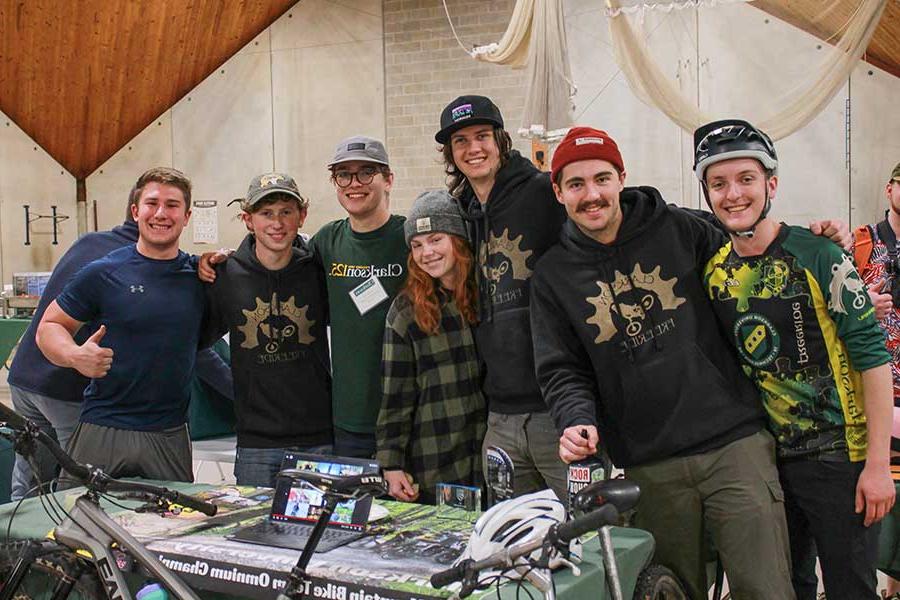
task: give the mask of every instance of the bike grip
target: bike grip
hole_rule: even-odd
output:
[[[25,429],[26,423],[26,419],[10,408],[0,403],[0,422],[11,429],[21,431]]]
[[[59,445],[56,440],[42,430],[37,430],[35,436],[38,441],[52,454],[65,472],[74,477],[81,483],[86,483],[90,476],[90,471],[86,466],[77,462],[68,455]]]
[[[441,588],[452,583],[462,580],[465,576],[467,567],[472,563],[471,559],[466,559],[451,567],[433,574],[430,579],[431,586],[435,588]]]
[[[560,542],[567,543],[573,539],[606,525],[614,523],[618,519],[619,513],[617,509],[611,504],[606,504],[598,509],[561,524],[557,528],[557,537]]]
[[[175,503],[202,513],[208,516],[216,516],[218,506],[210,503],[180,492],[170,490],[171,494],[170,500]]]

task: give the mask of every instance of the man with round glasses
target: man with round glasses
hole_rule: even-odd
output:
[[[333,379],[334,452],[342,456],[372,457],[375,452],[375,424],[381,403],[380,367],[384,326],[387,311],[405,279],[405,265],[408,253],[404,233],[405,217],[389,213],[389,196],[393,179],[386,150],[380,141],[366,136],[353,136],[339,142],[329,166],[338,201],[349,216],[324,225],[309,243],[325,272],[331,319],[331,340]]]

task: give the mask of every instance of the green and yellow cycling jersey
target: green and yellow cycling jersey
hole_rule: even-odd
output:
[[[858,461],[866,459],[866,431],[865,404],[860,372],[891,361],[864,285],[849,256],[831,242],[804,229],[782,224],[778,236],[761,256],[739,257],[728,242],[717,252],[704,268],[704,283],[727,336],[732,339],[748,376],[758,385],[769,417],[770,427],[777,440],[779,456],[835,457]]]

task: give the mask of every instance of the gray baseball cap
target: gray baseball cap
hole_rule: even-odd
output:
[[[295,181],[291,176],[281,173],[268,173],[257,176],[252,179],[248,189],[247,196],[241,200],[241,205],[242,209],[247,210],[251,209],[254,205],[268,196],[275,193],[284,193],[297,199],[301,207],[306,207],[308,204],[308,200],[301,196],[297,185]]]
[[[337,145],[333,160],[326,166],[331,167],[337,164],[356,160],[389,165],[388,154],[382,142],[376,139],[370,137],[357,135],[347,138],[343,140]]]

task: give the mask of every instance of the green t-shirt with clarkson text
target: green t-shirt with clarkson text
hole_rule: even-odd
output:
[[[335,426],[356,433],[373,433],[382,398],[381,363],[386,314],[406,278],[408,249],[405,242],[404,231],[405,216],[392,215],[383,226],[371,232],[360,233],[352,231],[348,218],[325,224],[310,241],[310,246],[325,271],[331,323],[331,350],[333,377],[333,417]],[[389,297],[361,313],[351,296],[351,292],[374,275]],[[364,303],[366,294],[355,294]]]

